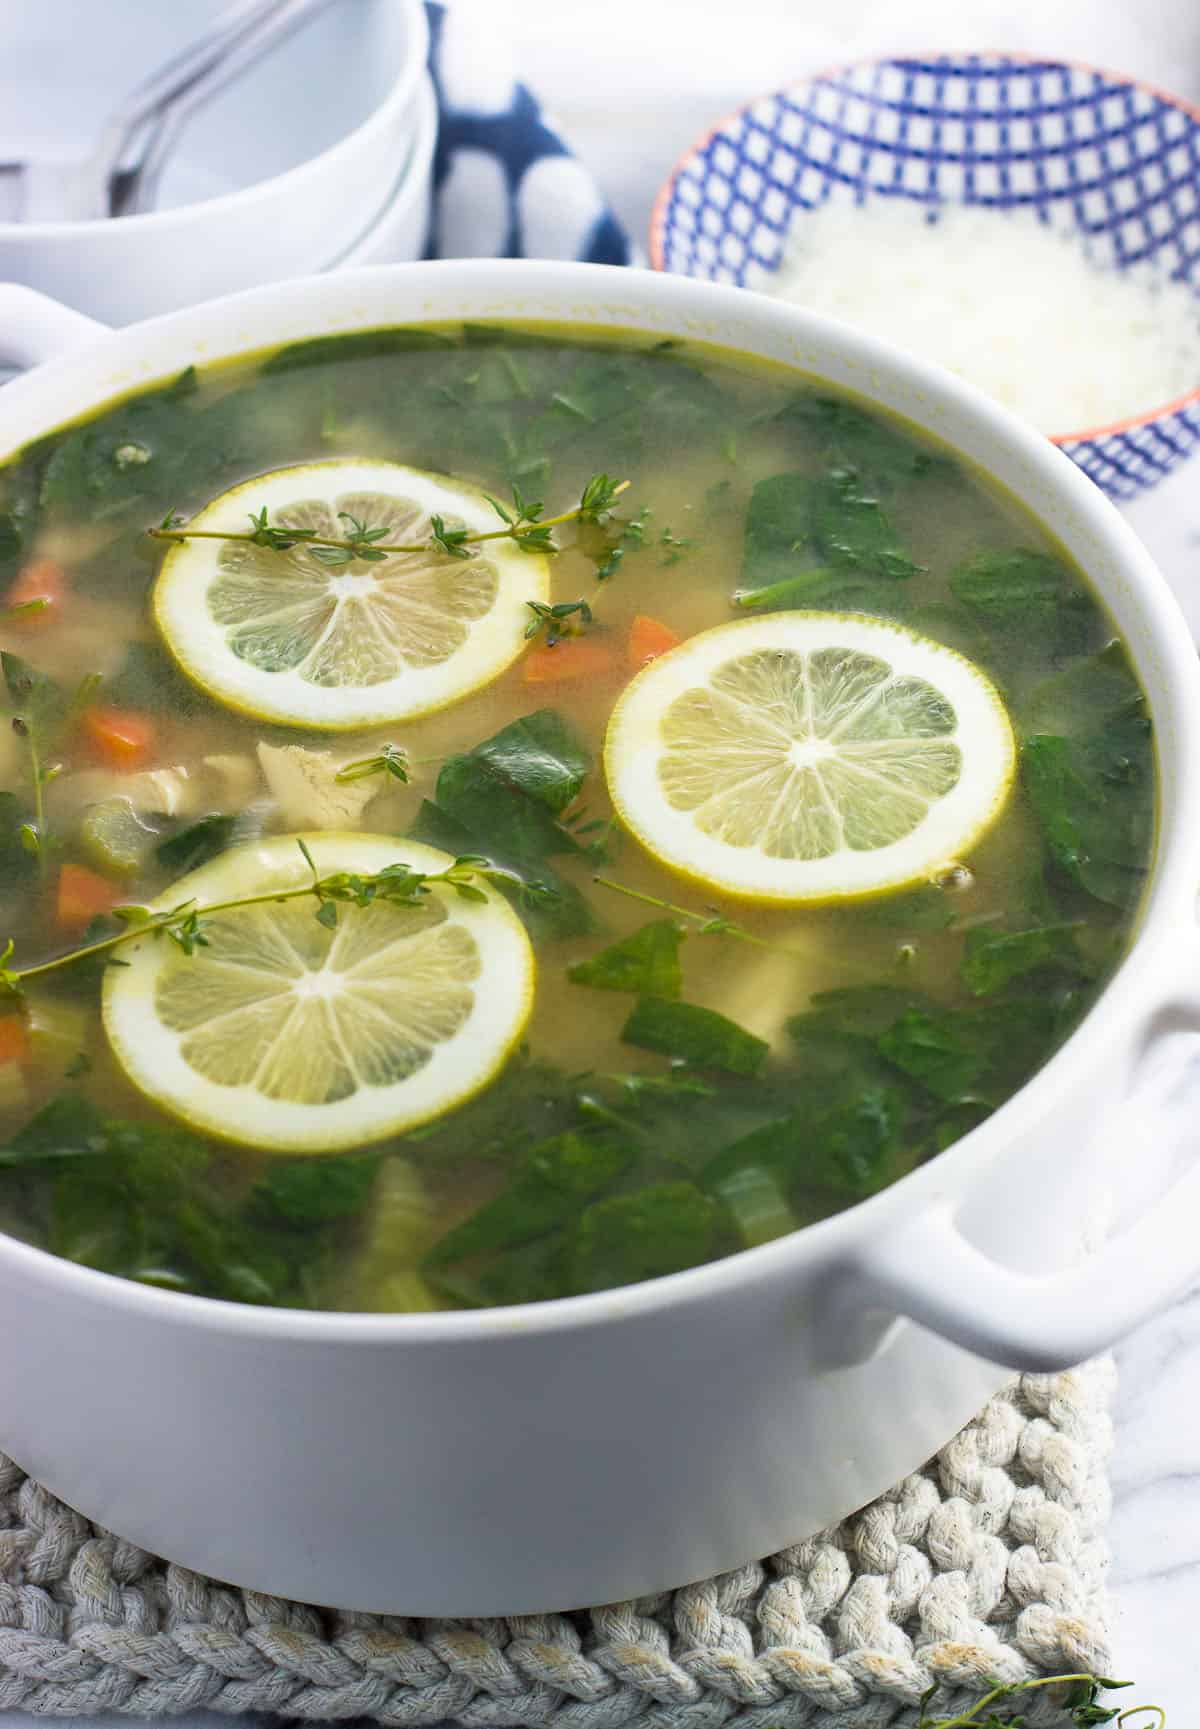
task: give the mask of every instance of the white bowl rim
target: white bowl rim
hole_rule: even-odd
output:
[[[729,1286],[767,1286],[785,1272],[799,1242],[821,1242],[831,1261],[861,1235],[866,1219],[877,1232],[899,1205],[936,1202],[948,1162],[981,1168],[1072,1083],[1083,1084],[1089,1061],[1084,1045],[1107,1048],[1106,1037],[1165,995],[1164,977],[1175,982],[1195,946],[1180,944],[1181,920],[1195,925],[1200,863],[1200,776],[1178,774],[1170,808],[1160,799],[1157,852],[1128,951],[1081,1024],[1036,1073],[992,1115],[943,1152],[872,1197],[784,1237],[681,1272],[602,1292],[498,1308],[418,1314],[371,1314],[245,1305],[222,1299],[159,1290],[70,1262],[0,1232],[0,1258],[44,1291],[57,1289],[130,1315],[239,1337],[435,1349],[602,1326],[707,1301]],[[561,298],[561,314],[538,322],[578,324],[584,294],[606,308],[624,293],[648,298],[687,335],[689,318],[711,322],[721,311],[787,323],[810,346],[839,347],[852,358],[861,378],[885,373],[920,392],[932,416],[940,406],[965,409],[980,427],[1032,465],[1138,581],[1138,609],[1150,627],[1157,683],[1156,717],[1169,709],[1178,760],[1200,762],[1200,664],[1182,613],[1144,545],[1099,488],[1051,441],[960,377],[843,324],[750,290],[678,275],[607,265],[504,259],[460,259],[368,267],[262,285],[114,331],[101,339],[105,346],[135,348],[143,330],[158,330],[221,310],[223,326],[240,310],[283,301],[314,314],[333,282],[351,310],[359,288],[369,305],[395,276],[428,278],[428,299],[405,323],[454,322],[453,296],[488,295],[488,310],[468,315],[484,321],[521,321],[520,299],[542,292]],[[355,318],[353,312],[319,324],[320,335],[380,327]],[[38,368],[4,388],[15,396],[37,391]],[[47,362],[45,369],[70,370],[88,349]],[[207,356],[208,364],[259,350],[253,345]]]
[[[375,240],[380,229],[413,203],[429,185],[438,133],[438,111],[436,89],[430,76],[426,74],[424,86],[417,96],[415,107],[416,118],[410,154],[398,179],[394,184],[383,207],[351,245],[321,268],[327,272],[365,267],[357,255]]]
[[[336,167],[376,133],[386,133],[393,120],[411,104],[428,66],[429,32],[424,0],[387,0],[401,9],[405,19],[405,58],[398,77],[384,97],[367,116],[326,149],[301,160],[284,171],[236,190],[170,207],[118,218],[26,223],[0,221],[0,242],[22,240],[28,242],[68,242],[75,239],[154,233],[164,238],[202,217],[219,219],[228,213],[243,211],[299,188],[312,171]]]
[[[1143,91],[1168,107],[1184,112],[1200,129],[1200,106],[1155,84],[1072,57],[1041,55],[1026,51],[991,49],[982,54],[935,52],[882,52],[830,65],[762,91],[724,111],[678,155],[659,188],[652,205],[647,236],[647,254],[652,270],[666,274],[683,274],[669,271],[664,261],[664,237],[667,205],[682,171],[720,131],[758,104],[804,88],[819,80],[863,68],[906,61],[926,63],[941,60],[967,61],[992,58],[1038,66],[1047,70],[1063,69],[1100,76],[1116,87]],[[1116,420],[1066,432],[1042,434],[1056,445],[1085,445],[1099,439],[1116,436],[1162,421],[1168,421],[1200,401],[1200,383],[1159,404]]]

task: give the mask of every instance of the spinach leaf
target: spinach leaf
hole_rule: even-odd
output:
[[[483,843],[479,849],[497,862],[536,867],[554,854],[579,850],[577,841],[557,821],[551,809],[538,799],[526,796],[519,787],[496,772],[485,759],[472,754],[449,757],[438,775],[435,799],[441,811],[469,830]]]
[[[988,635],[980,616],[955,601],[926,601],[909,609],[906,616],[911,629],[961,653],[967,658],[987,666],[991,657],[991,647]]]
[[[1070,572],[1058,561],[1043,553],[1026,548],[1003,551],[980,551],[950,573],[949,586],[955,597],[983,618],[990,625],[1030,632],[1046,631],[1053,625],[1064,589],[1070,582]]]
[[[481,761],[514,788],[559,814],[575,799],[591,766],[590,754],[557,711],[546,708],[517,719],[467,754],[473,759]]]
[[[54,1184],[49,1246],[53,1252],[98,1269],[135,1277],[142,1268],[175,1256],[182,1208],[192,1209],[201,1204],[190,1199],[191,1185],[210,1158],[206,1147],[185,1131],[166,1127],[102,1120],[90,1138],[91,1158]]]
[[[813,478],[799,473],[781,473],[755,483],[746,515],[743,547],[742,580],[743,588],[756,588],[795,578],[798,566],[816,582],[821,565],[813,546]]]
[[[719,1205],[690,1182],[681,1180],[652,1186],[597,1202],[585,1209],[569,1249],[569,1289],[576,1294],[597,1291],[669,1274],[705,1263],[731,1244]]]
[[[18,519],[12,511],[0,511],[0,569],[19,557],[23,547],[23,537]]]
[[[868,579],[900,579],[910,577],[918,568],[901,546],[879,502],[862,491],[856,476],[845,471],[815,478],[801,473],[786,473],[760,480],[753,489],[745,523],[742,572],[743,593],[772,586],[781,589],[773,604],[806,605],[823,604],[840,588],[852,593]],[[771,604],[759,595],[755,604]]]
[[[793,1184],[803,1155],[807,1114],[792,1111],[761,1124],[718,1150],[701,1165],[698,1179],[706,1190],[719,1193],[728,1181],[740,1172],[753,1168],[766,1171],[785,1193]]]
[[[734,1169],[713,1186],[713,1193],[729,1213],[742,1244],[751,1247],[773,1240],[795,1229],[799,1222],[780,1184],[772,1172],[759,1165],[750,1164]]]
[[[295,1226],[315,1226],[360,1212],[369,1198],[379,1168],[380,1154],[369,1152],[321,1159],[306,1158],[293,1163],[274,1164],[252,1192],[252,1205]]]
[[[908,617],[912,611],[911,601],[899,583],[863,575],[851,570],[839,571],[830,566],[817,566],[764,586],[738,589],[733,598],[738,609],[758,611],[787,610],[833,610],[900,619]]]
[[[1047,1061],[1090,1006],[1091,993],[1069,982],[1026,995],[980,1003],[963,1012],[967,1026],[987,1054],[987,1062],[980,1086],[976,1090],[990,1108],[995,1108]],[[979,1099],[959,1099],[957,1104],[979,1103]]]
[[[798,392],[787,401],[774,423],[787,431],[799,431],[812,440],[819,453],[833,466],[854,469],[868,485],[889,491],[938,467],[951,468],[950,459],[925,448],[896,430],[894,426],[852,403],[810,392]]]
[[[847,1072],[841,1083],[822,1092],[802,1109],[760,1127],[722,1149],[701,1168],[700,1180],[708,1190],[721,1194],[738,1173],[751,1169],[766,1170],[784,1193],[800,1188],[828,1191],[843,1198],[861,1197],[884,1187],[900,1173],[894,1167],[908,1113],[905,1098],[895,1084],[880,1084]]]
[[[977,927],[966,933],[960,974],[973,996],[988,996],[1005,987],[1014,980],[1050,967],[1062,968],[1084,977],[1091,969],[1079,949],[1077,939],[1079,923],[1058,923],[1012,932],[1000,932]]]
[[[587,1134],[569,1130],[531,1147],[518,1162],[506,1188],[469,1218],[449,1231],[430,1251],[426,1265],[433,1268],[512,1247],[568,1225],[576,1219],[584,1203],[611,1186],[633,1160],[633,1148],[626,1138],[613,1134]]]
[[[769,1045],[718,1012],[693,1004],[648,996],[638,1002],[621,1031],[623,1041],[661,1053],[694,1067],[715,1068],[739,1075],[756,1075],[769,1052]]]
[[[874,984],[833,989],[813,995],[810,1008],[787,1021],[787,1030],[794,1039],[804,1040],[815,1035],[839,1034],[857,1038],[872,1039],[892,1025],[903,1013],[926,1008],[931,1000],[919,992],[892,984]]]
[[[547,936],[581,935],[594,928],[591,912],[579,891],[555,872],[548,860],[557,854],[581,852],[581,846],[557,817],[575,795],[590,765],[589,755],[557,713],[543,709],[508,726],[469,752],[446,759],[436,783],[436,802],[423,802],[411,836],[458,854],[473,853],[514,874],[528,887],[528,895],[515,897],[518,909],[535,930]]]
[[[634,463],[639,459],[651,416],[656,438],[669,445],[677,439],[687,439],[694,445],[718,441],[729,405],[725,393],[717,381],[674,353],[645,351],[637,355],[601,348],[574,357],[566,376],[558,378],[547,403],[524,433],[527,445],[555,455],[556,461],[590,454],[609,469],[616,463]]]
[[[21,836],[22,827],[32,820],[32,814],[14,793],[0,790],[0,894],[9,894],[26,886],[37,874],[36,859],[23,843]]]
[[[1106,738],[1083,742],[1050,734],[1025,738],[1021,752],[1023,781],[1050,857],[1065,876],[1097,900],[1120,909],[1130,907],[1141,892],[1148,870],[1141,861],[1147,857],[1153,829],[1153,784],[1148,765],[1115,749]]]
[[[462,323],[461,330],[463,341],[467,347],[520,347],[545,349],[557,342],[555,337],[535,331],[522,330],[503,323],[489,323],[467,320]]]
[[[234,814],[214,813],[208,814],[160,843],[155,850],[155,858],[163,869],[181,875],[218,856],[227,849],[239,821]]]
[[[1022,748],[1023,779],[1050,857],[1065,876],[1097,900],[1119,907],[1130,906],[1140,892],[1153,831],[1154,784],[1152,726],[1146,700],[1132,673],[1121,644],[1115,643],[1046,680],[1031,693],[1023,717],[1027,731]]]
[[[894,1087],[870,1086],[818,1118],[813,1129],[808,1153],[798,1175],[802,1184],[862,1196],[885,1188],[900,1172],[889,1167],[893,1156],[899,1151],[906,1112],[903,1095]]]
[[[169,384],[130,398],[96,418],[69,430],[56,443],[42,474],[40,504],[47,514],[76,515],[82,513],[97,522],[125,509],[129,504],[177,485],[195,485],[191,428],[194,410],[190,400],[197,389],[196,369],[190,366]]]
[[[851,471],[834,471],[813,485],[813,536],[828,562],[836,568],[898,579],[909,578],[920,568],[905,551],[878,501],[864,490],[858,476]]]
[[[652,921],[592,957],[575,963],[568,968],[568,978],[574,983],[601,989],[628,991],[660,998],[678,998],[683,983],[678,951],[685,932],[675,920],[667,918]]]
[[[423,1268],[423,1276],[428,1284],[445,1296],[466,1307],[490,1307],[549,1300],[566,1294],[566,1233],[559,1231],[496,1253],[478,1269],[468,1270],[460,1265],[432,1267],[427,1262]]]
[[[38,441],[23,450],[0,470],[0,577],[7,580],[33,544],[39,519],[40,473],[44,458],[44,441]]]
[[[47,747],[65,716],[68,704],[66,696],[58,684],[21,657],[7,651],[0,651],[0,669],[14,710],[42,747]]]
[[[453,349],[459,346],[452,335],[434,328],[397,326],[352,332],[303,340],[279,348],[265,360],[260,370],[262,376],[269,377],[298,368],[335,361],[369,360],[400,352]]]
[[[454,858],[477,851],[475,835],[470,828],[447,813],[434,801],[422,799],[416,818],[408,831],[409,838],[450,853]]]
[[[276,1301],[295,1291],[298,1270],[283,1257],[268,1235],[248,1227],[209,1179],[215,1156],[207,1144],[180,1128],[105,1118],[86,1097],[68,1091],[38,1112],[0,1152],[0,1169],[20,1172],[26,1206],[34,1197],[39,1237],[54,1254],[119,1276],[246,1302]]]
[[[955,1102],[973,1091],[981,1082],[988,1069],[991,1052],[987,1040],[981,1038],[964,1016],[910,1009],[878,1037],[878,1049],[893,1064],[939,1099]]]
[[[811,1122],[823,1111],[880,1087],[894,1087],[900,1074],[910,1086],[907,1137],[914,1146],[936,1131],[937,1122],[946,1118],[945,1105],[985,1112],[995,1107],[1043,1063],[1082,1014],[1086,1003],[1078,973],[1035,994],[952,1007],[917,992],[889,985],[858,987],[818,994],[810,1010],[787,1023],[799,1047],[808,1098],[806,1117]]]
[[[29,1119],[0,1152],[0,1169],[67,1159],[85,1158],[105,1150],[104,1124],[99,1112],[82,1094],[68,1092],[58,1096]]]
[[[1124,755],[1144,756],[1152,727],[1145,697],[1136,680],[1121,642],[1112,640],[1101,652],[1080,660],[1039,683],[1022,705],[1020,717],[1023,731],[1031,736],[1043,734],[1086,740],[1106,732],[1115,758]]]

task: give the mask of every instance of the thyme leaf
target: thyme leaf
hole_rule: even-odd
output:
[[[543,501],[527,498],[514,482],[512,507],[485,495],[504,525],[501,529],[478,532],[448,525],[444,517],[433,513],[430,518],[430,539],[426,542],[389,543],[384,527],[369,524],[347,513],[338,513],[346,531],[339,536],[320,536],[315,529],[270,522],[268,508],[249,513],[250,530],[238,532],[192,528],[178,512],[169,512],[159,524],[146,530],[150,538],[175,542],[201,538],[248,543],[281,553],[302,545],[327,565],[338,566],[354,560],[376,563],[393,554],[433,551],[461,561],[474,555],[470,549],[479,543],[502,538],[512,539],[523,551],[548,555],[558,551],[551,529],[573,521],[600,523],[631,482],[617,482],[602,472],[588,479],[577,506],[542,520]]]
[[[1004,1701],[1047,1687],[1060,1687],[1067,1690],[1062,1706],[1078,1729],[1115,1722],[1120,1726],[1147,1712],[1157,1713],[1159,1729],[1165,1729],[1166,1717],[1161,1707],[1150,1705],[1122,1709],[1099,1703],[1100,1693],[1126,1687],[1132,1683],[1087,1673],[1061,1675],[1038,1677],[1018,1682],[994,1685],[970,1707],[952,1716],[933,1716],[928,1709],[941,1687],[936,1683],[920,1698],[918,1729],[1017,1729],[1028,1720],[1021,1714],[1000,1713],[993,1708]]]
[[[345,784],[377,774],[383,774],[404,783],[408,782],[408,755],[401,747],[389,742],[384,744],[376,754],[344,764],[336,773],[335,781]]]
[[[138,936],[165,936],[189,956],[208,943],[207,927],[213,916],[238,909],[311,897],[317,901],[315,917],[329,929],[336,925],[340,904],[364,908],[377,902],[408,906],[419,905],[440,884],[469,902],[487,899],[479,879],[514,886],[514,873],[496,867],[477,855],[460,855],[443,872],[421,872],[399,861],[370,874],[336,872],[321,876],[303,839],[296,842],[312,873],[312,880],[297,887],[235,897],[206,905],[190,900],[156,913],[141,905],[115,907],[112,914],[123,927],[116,933],[85,944],[49,960],[24,968],[9,967],[15,948],[10,938],[0,954],[0,985],[7,993],[19,995],[26,981],[62,969],[86,957],[111,956],[114,949]]]
[[[593,610],[584,598],[551,604],[529,599],[524,603],[532,615],[525,628],[524,635],[526,640],[532,640],[544,632],[547,646],[555,646],[564,636],[575,634],[593,622]],[[573,616],[579,621],[577,626],[567,627],[564,622]]]

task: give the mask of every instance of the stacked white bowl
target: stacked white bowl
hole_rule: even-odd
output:
[[[0,279],[26,283],[108,323],[121,324],[261,283],[338,267],[416,258],[424,250],[437,116],[426,64],[428,41],[423,0],[331,0],[314,17],[192,118],[165,170],[155,209],[141,216],[78,222],[0,223]],[[169,7],[138,0],[0,0],[0,160],[84,158],[125,93],[214,21],[225,0],[173,0]]]

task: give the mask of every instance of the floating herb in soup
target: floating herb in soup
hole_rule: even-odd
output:
[[[840,1211],[938,1154],[1021,1087],[1080,1020],[1125,948],[1154,846],[1154,750],[1144,695],[1083,576],[1011,498],[908,427],[789,372],[710,349],[576,331],[472,325],[325,338],[175,379],[40,440],[0,471],[0,636],[6,721],[0,758],[0,1225],[59,1256],[160,1287],[249,1302],[380,1311],[503,1304],[594,1291],[695,1266]]]

